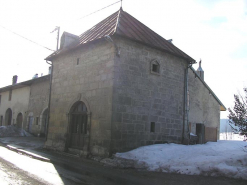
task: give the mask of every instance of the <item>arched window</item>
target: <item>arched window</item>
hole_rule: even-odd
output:
[[[151,73],[154,74],[160,74],[160,65],[157,60],[152,60],[150,63]]]

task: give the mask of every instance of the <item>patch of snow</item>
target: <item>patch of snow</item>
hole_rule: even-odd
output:
[[[0,126],[0,137],[8,137],[23,136],[32,136],[32,135],[25,131],[25,130],[12,125],[7,125],[9,126]]]
[[[190,136],[198,136],[196,134],[190,133]]]
[[[247,146],[247,143],[243,141],[219,141],[217,142],[209,142],[205,144],[201,145],[190,145],[168,144],[160,144],[148,146],[141,147],[131,151],[124,153],[119,153],[115,154],[115,157],[120,158],[134,160],[135,162],[140,164],[139,169],[141,164],[151,171],[156,171],[176,173],[191,175],[200,175],[221,176],[225,176],[234,178],[238,178],[247,180],[247,154],[246,150]]]

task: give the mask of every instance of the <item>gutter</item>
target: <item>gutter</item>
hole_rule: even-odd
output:
[[[185,73],[184,88],[184,106],[183,123],[182,139],[182,143],[185,144],[189,144],[190,137],[189,136],[188,118],[189,116],[188,99],[188,69],[191,68],[192,64],[193,63],[188,63],[188,64],[185,69]]]
[[[48,61],[45,62],[50,65],[51,65],[51,69],[50,80],[50,84],[49,95],[48,110],[48,118],[46,128],[45,139],[47,142],[48,132],[50,120],[50,111],[51,97],[51,93],[52,83],[53,69],[53,64],[51,60],[50,62],[52,63],[48,63]]]

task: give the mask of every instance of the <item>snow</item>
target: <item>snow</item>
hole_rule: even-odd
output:
[[[168,144],[160,144],[142,147],[136,149],[125,153],[118,153],[114,156],[117,158],[120,158],[133,160],[146,168],[151,171],[157,171],[164,172],[177,173],[191,175],[223,176],[243,179],[247,180],[247,142],[241,141],[220,141],[216,142],[209,142],[205,144],[201,145],[190,145]]]
[[[28,133],[24,130],[15,126],[11,125],[7,126],[0,126],[0,137],[7,137],[22,136],[30,136],[32,135]]]

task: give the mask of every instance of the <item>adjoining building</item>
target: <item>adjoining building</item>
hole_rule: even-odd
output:
[[[34,78],[25,82],[17,83],[17,75],[13,76],[13,81],[12,85],[0,88],[0,126],[14,125],[20,128],[22,128],[31,133],[38,136],[44,136],[46,132],[48,107],[49,93],[49,75]]]
[[[194,70],[192,65],[196,63],[194,59],[160,36],[126,12],[121,9],[79,36],[74,35],[66,32],[62,35],[60,49],[45,59],[51,61],[53,66],[49,125],[47,140],[45,146],[47,148],[86,155],[96,155],[107,156],[113,153],[126,151],[140,146],[170,142],[188,144],[190,137],[190,132],[197,134],[201,142],[210,141],[216,141],[219,136],[220,112],[227,110],[222,103],[204,81],[204,73],[200,65],[199,70]]]

